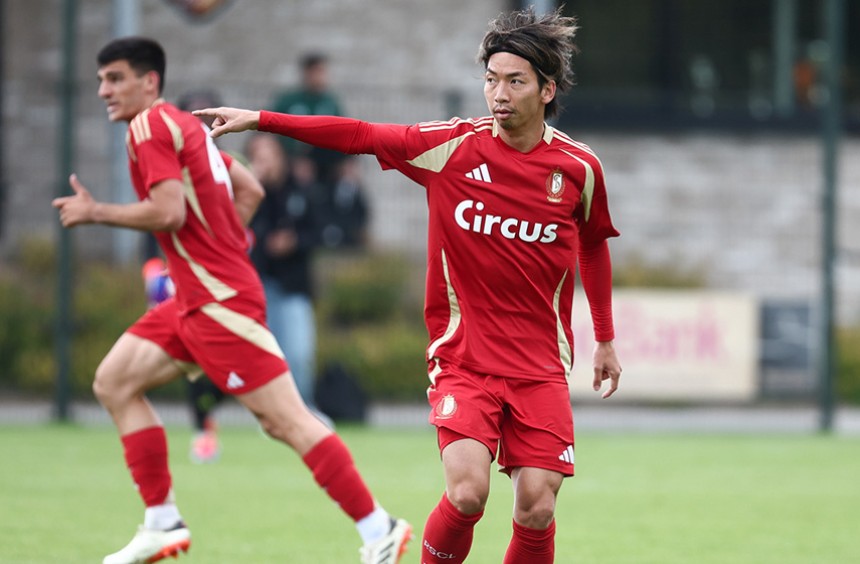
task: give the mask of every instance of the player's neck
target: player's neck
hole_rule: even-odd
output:
[[[165,101],[161,96],[157,96],[153,97],[149,97],[142,103],[140,108],[131,119],[127,119],[128,123],[131,123],[132,120],[145,111]]]
[[[542,121],[512,130],[506,130],[498,125],[498,133],[503,142],[512,148],[523,153],[528,153],[540,143],[545,133],[546,126],[545,122]]]

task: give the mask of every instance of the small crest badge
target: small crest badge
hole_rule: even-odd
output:
[[[457,410],[457,404],[453,395],[450,394],[446,395],[438,402],[435,410],[437,419],[450,419]]]
[[[564,176],[560,168],[555,168],[546,181],[547,199],[551,202],[557,203],[562,201],[562,195],[565,189],[565,185]]]

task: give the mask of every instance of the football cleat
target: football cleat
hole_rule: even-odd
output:
[[[402,519],[392,520],[392,526],[390,530],[386,535],[374,542],[366,545],[360,549],[361,561],[362,564],[397,564],[407,549],[407,544],[412,537],[412,528],[410,524]]]
[[[167,557],[178,557],[180,552],[187,552],[191,543],[191,536],[189,530],[181,520],[174,528],[165,531],[161,530],[148,529],[141,526],[131,541],[122,550],[104,557],[103,564],[144,564],[153,563]]]

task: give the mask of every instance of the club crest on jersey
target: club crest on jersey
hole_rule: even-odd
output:
[[[557,203],[562,201],[562,195],[565,189],[565,185],[564,176],[560,168],[555,168],[546,181],[547,198],[550,202]]]
[[[453,395],[449,394],[443,397],[437,404],[435,410],[437,419],[450,419],[457,410],[458,406]]]

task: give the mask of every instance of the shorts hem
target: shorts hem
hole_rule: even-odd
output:
[[[532,463],[512,463],[507,465],[499,467],[499,471],[510,476],[513,471],[517,468],[521,468],[525,467],[532,468],[537,468],[560,473],[565,477],[574,477],[575,466],[571,466],[569,470],[566,468],[552,467],[548,464],[545,465]]]
[[[271,382],[277,378],[286,374],[289,370],[268,377],[256,379],[256,378],[250,383],[238,390],[224,389],[224,392],[230,395],[238,397],[257,390],[263,386]]]

